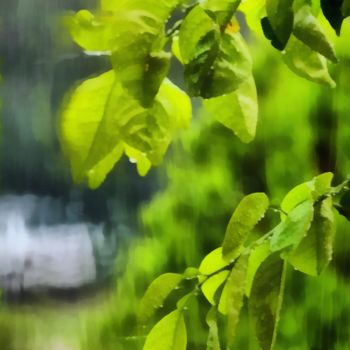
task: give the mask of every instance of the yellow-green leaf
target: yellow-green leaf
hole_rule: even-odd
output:
[[[201,6],[206,10],[214,14],[217,22],[219,25],[224,27],[228,24],[238,7],[241,2],[241,0],[203,0],[205,1],[201,2]]]
[[[136,149],[129,146],[129,145],[125,144],[124,149],[125,149],[125,153],[128,157],[130,161],[131,162],[136,164],[137,170],[140,176],[145,176],[148,172],[150,169],[152,164],[151,163],[148,158],[146,154]]]
[[[314,51],[309,47],[296,38],[292,36],[291,37],[288,42],[283,58],[288,67],[295,73],[300,76],[314,82],[328,86],[333,88],[337,85],[335,83],[329,74],[327,66],[327,61],[325,57]]]
[[[134,99],[125,92],[115,75],[113,70],[94,78],[86,80],[71,93],[64,106],[61,118],[61,139],[64,150],[70,161],[73,175],[75,181],[82,182],[86,176],[92,187],[97,187],[120,157],[120,146],[124,149],[131,161],[136,162],[138,171],[142,176],[147,173],[151,165],[156,165],[161,162],[169,144],[180,128],[184,128],[188,126],[191,116],[191,101],[187,95],[167,79],[162,84],[151,108],[144,108]]]
[[[145,324],[151,319],[155,312],[157,308],[161,307],[168,296],[178,285],[182,281],[183,277],[182,275],[174,273],[166,273],[156,278],[150,285],[146,291],[141,301],[138,314],[138,318],[140,323]]]
[[[312,180],[298,185],[289,191],[283,199],[281,203],[281,208],[284,213],[288,213],[298,205],[307,200],[317,200],[321,196],[325,194],[330,190],[331,182],[333,178],[333,173],[327,172],[314,177]],[[283,213],[282,218],[286,217]]]
[[[269,200],[265,193],[253,193],[244,197],[238,205],[231,218],[227,227],[223,243],[223,255],[224,257],[228,256],[242,245],[245,241],[249,233],[253,230],[256,225],[264,216],[269,204]]]
[[[265,239],[265,241],[253,248],[250,253],[249,256],[247,271],[246,281],[245,286],[245,294],[248,298],[249,297],[254,278],[257,270],[263,261],[271,254],[270,245],[269,241]]]
[[[222,246],[212,251],[204,257],[199,267],[199,270],[201,274],[205,275],[209,275],[225,267],[229,264],[229,262],[223,258],[222,250]]]
[[[314,276],[319,275],[329,263],[332,257],[332,249],[335,230],[335,224],[334,215],[332,209],[332,197],[327,197],[327,198],[316,204],[315,209],[314,219],[310,229],[306,237],[305,236],[299,245],[291,255],[288,260],[296,269],[304,273]]]
[[[295,248],[300,242],[306,234],[310,227],[313,217],[313,200],[306,200],[294,208],[288,215],[285,220],[275,227],[271,232],[271,236],[270,245],[271,251],[278,251],[287,248]]]
[[[69,158],[74,179],[79,182],[83,181],[86,173],[108,156],[108,155],[116,146],[121,141],[116,138],[109,146],[107,152],[101,152],[100,156],[91,158],[92,145],[96,143],[95,139],[100,125],[106,113],[106,105],[111,93],[112,87],[115,81],[115,76],[112,70],[95,78],[89,79],[80,84],[69,96],[63,108],[61,119],[61,140],[64,152]]]
[[[285,262],[280,258],[278,253],[269,256],[259,267],[255,275],[249,301],[249,310],[256,335],[259,343],[262,350],[271,350],[275,343],[280,311],[282,303],[285,277]]]
[[[186,328],[182,312],[177,309],[166,316],[162,319],[155,325],[147,336],[146,341],[144,345],[143,350],[186,350],[187,342],[187,335]]]
[[[209,302],[210,304],[214,305],[216,304],[215,295],[218,289],[224,282],[229,274],[229,270],[224,270],[210,277],[201,285],[201,289],[204,295]]]
[[[275,34],[281,44],[281,49],[285,46],[289,39],[292,32],[293,26],[293,17],[294,19],[293,10],[293,0],[266,0],[266,11],[268,19]]]
[[[206,322],[209,327],[209,331],[208,335],[207,346],[206,350],[221,350],[217,321],[217,317],[215,308],[213,307],[212,307],[207,314],[206,318]]]
[[[199,6],[195,6],[185,18],[181,26],[179,34],[179,43],[180,51],[185,67],[185,77],[190,93],[194,96],[200,96],[206,98],[216,97],[233,91],[246,79],[251,76],[252,65],[249,52],[243,39],[239,33],[234,33],[227,31],[221,33],[219,27],[209,15]]]
[[[295,16],[293,34],[294,32],[295,37],[308,46],[313,50],[319,53],[335,63],[337,62],[337,58],[332,44],[328,40],[324,31],[317,19],[312,12],[311,6],[305,5],[298,9]]]
[[[226,336],[228,345],[232,345],[235,335],[235,331],[239,320],[241,309],[243,305],[243,300],[244,296],[245,286],[247,275],[247,268],[248,264],[249,254],[243,254],[237,261],[233,267],[229,277],[227,280],[222,293],[218,307],[218,309],[222,314],[227,315],[227,321]]]
[[[95,189],[99,187],[104,181],[108,173],[112,170],[114,166],[119,160],[123,154],[124,148],[122,143],[118,143],[114,149],[103,159],[99,162],[91,169],[87,172],[88,184],[91,189]]]
[[[214,118],[231,130],[244,142],[249,142],[253,140],[255,136],[258,114],[258,108],[257,95],[254,78],[252,76],[239,85],[239,86],[235,91],[225,95],[209,99],[204,101],[204,105]]]

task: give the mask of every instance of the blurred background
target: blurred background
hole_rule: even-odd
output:
[[[0,187],[0,263],[1,300],[0,305],[0,350],[77,350],[140,349],[146,333],[136,329],[135,313],[140,299],[152,278],[165,271],[180,272],[188,266],[198,266],[203,256],[221,244],[227,223],[235,206],[244,194],[262,190],[269,195],[272,203],[277,205],[289,189],[325,171],[335,172],[335,184],[350,175],[350,106],[348,93],[350,86],[350,50],[345,38],[350,36],[350,23],[345,20],[342,36],[336,43],[341,63],[330,69],[338,87],[330,90],[297,77],[284,66],[280,56],[263,40],[249,32],[245,32],[254,60],[254,72],[258,90],[260,114],[256,139],[250,144],[243,144],[228,130],[214,121],[213,116],[202,110],[199,101],[194,100],[195,111],[192,124],[171,147],[163,164],[141,179],[137,174],[134,165],[124,158],[99,189],[93,191],[72,182],[67,161],[63,158],[57,134],[60,107],[65,94],[83,79],[106,71],[110,67],[107,57],[87,56],[72,42],[61,21],[64,14],[84,8],[94,9],[95,0],[14,0],[0,2],[0,70],[1,78]],[[350,348],[350,255],[349,222],[337,215],[338,228],[333,261],[320,278],[305,277],[296,271],[288,271],[285,297],[276,348],[294,350],[346,350]],[[205,349],[206,333],[204,301],[199,298],[189,311],[189,350]],[[237,349],[258,349],[249,331],[249,322],[244,309],[243,320],[237,333]],[[180,66],[174,60],[171,70],[171,79],[183,87]],[[170,310],[171,305],[164,305],[162,313]]]

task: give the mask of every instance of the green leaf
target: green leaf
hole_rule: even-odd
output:
[[[289,213],[297,206],[303,202],[313,199],[312,194],[313,187],[313,183],[311,182],[306,182],[296,186],[286,194],[281,203],[281,208],[284,212],[288,214]],[[282,218],[284,218],[287,216],[283,213]]]
[[[276,253],[269,256],[260,266],[256,272],[249,300],[249,309],[257,338],[262,349],[263,350],[269,350],[273,348],[276,338],[278,324],[280,311],[282,304],[285,276],[285,263]]]
[[[201,2],[201,7],[210,12],[211,13],[213,13],[217,22],[220,26],[225,27],[230,21],[237,9],[241,2],[241,0],[203,0],[205,1]]]
[[[180,52],[179,42],[179,38],[178,36],[174,36],[172,40],[172,43],[171,50],[173,54],[177,59],[180,63],[183,63],[183,59]]]
[[[253,193],[244,197],[238,205],[231,218],[227,227],[223,243],[223,247],[222,250],[224,258],[229,255],[234,251],[240,248],[244,243],[249,233],[253,230],[256,225],[264,216],[269,204],[269,200],[265,193]]]
[[[337,35],[340,35],[341,28],[344,17],[342,11],[342,2],[344,1],[326,0],[321,0],[321,7],[324,15],[330,24],[336,32]]]
[[[156,278],[149,286],[144,295],[141,301],[138,314],[138,319],[141,324],[146,324],[153,316],[157,308],[161,307],[168,296],[178,285],[182,281],[183,277],[182,275],[174,273],[165,273]]]
[[[125,47],[121,50],[115,51],[112,55],[112,63],[118,77],[126,90],[135,98],[140,102],[142,106],[147,107],[151,105],[158,91],[161,84],[168,72],[170,64],[170,54],[162,51],[158,52],[149,52],[147,47],[143,47],[142,38],[139,40],[134,40],[129,42],[127,47]]]
[[[325,85],[329,87],[334,88],[336,85],[330,76],[328,71],[327,64],[325,57],[312,50],[311,48],[304,44],[299,40],[292,36],[289,41],[283,56],[284,60],[287,65],[293,72],[302,77],[314,82]]]
[[[176,310],[167,315],[156,324],[148,335],[146,341],[144,345],[143,350],[186,350],[187,342],[187,335],[186,328],[182,312]]]
[[[191,279],[198,278],[201,274],[201,273],[198,268],[192,267],[187,267],[184,272],[183,274],[185,279]]]
[[[87,11],[80,12],[70,20],[70,31],[74,40],[86,50],[109,51],[112,55],[112,63],[120,82],[130,95],[136,99],[145,107],[150,106],[159,88],[169,69],[170,54],[164,52],[165,39],[164,28],[168,18],[180,1],[166,1],[146,0],[144,1],[123,1],[118,4],[102,4],[102,8],[106,7],[110,10],[103,11],[99,16],[94,16]]]
[[[333,178],[333,173],[327,172],[314,177],[312,180],[298,185],[288,192],[281,202],[281,208],[283,212],[288,213],[298,205],[307,200],[311,200],[312,199],[316,201],[318,198],[324,195],[329,191],[331,186],[331,182]],[[282,215],[282,219],[286,216]]]
[[[136,149],[129,146],[129,145],[125,144],[124,149],[126,154],[131,162],[136,164],[137,170],[139,175],[141,176],[145,176],[148,172],[150,169],[152,164],[151,163],[147,157],[146,154]]]
[[[192,114],[192,107],[191,100],[187,94],[177,86],[170,81],[169,79],[165,79],[161,86],[158,94],[156,100],[163,108],[168,115],[171,122],[171,128],[175,130],[186,128],[189,126],[191,120]]]
[[[99,187],[104,181],[108,173],[112,170],[115,165],[123,155],[124,148],[122,144],[118,143],[114,149],[103,159],[87,172],[88,184],[91,189],[95,189]]]
[[[272,230],[270,234],[271,234],[270,246],[272,252],[278,251],[287,248],[293,248],[297,246],[306,234],[310,227],[313,216],[313,200],[306,200],[291,210],[286,219],[283,221]]]
[[[80,84],[69,96],[63,108],[63,112],[61,116],[61,141],[64,152],[69,158],[72,170],[74,180],[78,182],[82,182],[87,172],[103,161],[115,148],[120,141],[111,134],[112,142],[107,138],[108,147],[107,151],[101,151],[98,157],[93,152],[92,145],[96,143],[95,139],[99,126],[106,114],[107,102],[110,99],[111,91],[115,81],[115,76],[112,70],[95,78],[89,79]],[[104,172],[102,167],[98,170],[101,177],[105,176],[109,169]],[[108,168],[112,165],[108,162]],[[114,158],[117,162],[118,157]]]
[[[185,65],[185,77],[190,93],[194,96],[201,96],[205,98],[209,98],[232,92],[247,78],[251,75],[252,64],[249,52],[242,38],[239,33],[224,32],[221,36],[219,28],[204,10],[200,6],[196,6],[189,13],[184,20],[179,32],[179,44],[181,56]]]
[[[153,165],[160,164],[167,149],[172,139],[177,133],[179,129],[187,127],[191,118],[191,102],[188,96],[176,86],[166,79],[161,86],[152,107],[146,110],[146,113],[142,113],[132,116],[129,110],[125,112],[116,119],[117,127],[123,140],[130,146],[139,150],[144,153]]]
[[[195,6],[186,16],[181,26],[179,34],[179,48],[183,63],[187,64],[196,58],[198,55],[210,52],[214,47],[217,51],[216,42],[219,38],[220,33],[219,28],[207,13],[199,6]],[[212,42],[203,43],[203,39],[207,37],[210,32],[211,34]],[[202,47],[199,46],[202,40]]]
[[[219,272],[214,275],[210,277],[201,285],[201,289],[203,293],[203,294],[209,302],[210,304],[214,305],[216,304],[215,295],[218,289],[224,282],[229,274],[229,270],[224,270],[220,272]]]
[[[295,16],[293,33],[297,39],[298,39],[313,50],[319,53],[335,63],[337,63],[337,58],[332,44],[330,43],[325,34],[322,27],[315,16],[312,13],[312,8],[308,5],[303,5],[297,12]]]
[[[316,200],[330,191],[331,187],[331,183],[334,175],[332,172],[325,172],[315,177],[312,181],[314,183],[314,187],[312,193],[314,199]]]
[[[332,198],[328,197],[315,205],[315,210],[314,219],[310,229],[306,237],[302,240],[297,248],[291,255],[288,260],[296,269],[304,273],[314,276],[319,275],[329,263],[332,257],[332,249],[335,230],[335,223],[332,208]]]
[[[285,48],[285,44],[282,44],[277,36],[274,31],[268,18],[269,17],[263,17],[260,22],[261,22],[261,27],[264,35],[267,39],[271,41],[271,45],[275,48],[281,51]]]
[[[224,259],[222,253],[222,247],[218,247],[220,248],[215,249],[205,256],[200,265],[199,268],[200,273],[204,275],[209,275],[229,265],[229,262]]]
[[[206,318],[206,322],[209,327],[209,330],[207,344],[207,350],[221,350],[217,321],[217,317],[215,308],[213,307],[212,307],[207,314]]]
[[[270,245],[269,241],[265,239],[265,241],[260,244],[259,244],[251,250],[249,257],[247,269],[247,273],[245,287],[245,294],[248,298],[251,292],[251,289],[256,272],[263,261],[271,254]]]
[[[258,114],[258,110],[257,95],[254,78],[252,76],[239,85],[239,86],[235,91],[225,95],[209,99],[204,101],[204,105],[213,116],[217,120],[225,126],[230,129],[244,142],[251,142],[255,136]]]
[[[232,345],[235,335],[235,331],[239,320],[241,308],[242,308],[246,281],[247,275],[247,270],[249,255],[244,253],[237,261],[233,267],[230,275],[226,282],[219,302],[218,309],[222,314],[227,315],[227,329],[226,332],[228,346]]]
[[[108,20],[108,16],[102,17],[97,17],[87,10],[81,10],[74,15],[65,19],[69,31],[72,38],[79,46],[88,51],[96,51],[109,53],[114,47],[114,31],[112,23]]]
[[[64,150],[70,161],[74,179],[79,182],[83,181],[85,177],[97,173],[100,180],[89,181],[92,187],[96,187],[103,179],[120,157],[116,149],[119,144],[123,145],[126,153],[132,161],[137,163],[138,172],[144,176],[148,171],[151,164],[156,165],[161,162],[169,144],[180,128],[188,127],[191,116],[191,102],[188,96],[168,80],[164,81],[151,108],[146,109],[126,93],[116,78],[114,71],[110,71],[95,78],[86,80],[71,93],[64,106],[61,118],[61,139]],[[99,169],[95,168],[99,163]]]
[[[294,19],[293,10],[293,0],[266,0],[266,7],[267,17],[274,33],[278,39],[281,45],[282,50],[285,47],[291,35],[293,27],[293,17]]]

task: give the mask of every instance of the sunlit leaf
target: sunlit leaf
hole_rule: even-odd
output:
[[[111,55],[113,66],[123,87],[137,100],[145,107],[150,106],[160,86],[168,71],[171,56],[163,51],[164,43],[164,29],[168,18],[180,1],[166,1],[146,0],[144,1],[122,1],[118,3],[111,1],[102,4],[102,13],[96,16],[85,10],[80,11],[73,17],[67,20],[73,40],[86,50],[93,51],[108,51]]]
[[[292,210],[290,212],[284,221],[283,221],[278,225],[271,231],[271,238],[270,243],[271,251],[278,251],[287,247],[291,248],[297,246],[306,234],[310,227],[313,216],[313,200],[306,200],[297,206]]]
[[[110,71],[95,78],[86,80],[72,92],[63,108],[61,119],[61,138],[65,153],[70,160],[74,179],[81,182],[86,176],[91,177],[94,173],[98,174],[99,181],[89,181],[92,187],[96,187],[111,169],[115,163],[119,158],[114,151],[118,144],[122,144],[131,161],[136,162],[139,174],[144,175],[148,172],[151,164],[156,165],[161,162],[169,144],[179,129],[188,126],[191,116],[191,102],[188,96],[168,80],[163,81],[155,101],[151,108],[147,109],[143,107],[126,93],[116,78],[114,71]],[[99,163],[99,169],[95,168]]]
[[[181,27],[179,35],[179,44],[181,56],[185,65],[185,77],[190,93],[195,96],[201,96],[205,98],[209,98],[232,92],[238,87],[241,82],[251,75],[251,60],[249,52],[242,38],[239,33],[225,32],[221,34],[219,28],[204,10],[197,5],[186,17]]]
[[[267,17],[271,25],[272,29],[279,41],[281,45],[280,49],[283,49],[287,43],[290,36],[292,32],[293,26],[293,0],[266,0],[266,7]]]
[[[172,41],[172,45],[171,48],[172,52],[176,58],[177,58],[179,62],[183,63],[183,59],[180,52],[179,42],[179,38],[178,36],[174,36]]]
[[[315,205],[314,219],[310,229],[305,238],[301,241],[299,245],[289,258],[289,262],[298,270],[304,273],[314,276],[319,275],[324,269],[332,258],[332,249],[335,230],[335,226],[334,215],[332,209],[332,198],[328,197]]]
[[[63,148],[70,161],[71,166],[74,179],[79,182],[83,181],[86,171],[90,170],[108,156],[108,155],[116,146],[120,140],[113,134],[109,135],[112,142],[108,139],[106,141],[109,145],[107,152],[101,152],[100,157],[90,155],[92,146],[95,142],[96,134],[103,119],[106,113],[106,105],[110,95],[112,87],[115,81],[115,76],[113,70],[94,78],[85,81],[74,90],[64,106],[61,118],[61,139]]]
[[[205,256],[200,265],[199,268],[200,273],[204,274],[205,275],[209,275],[225,267],[230,263],[224,259],[223,258],[222,251],[222,247],[218,247],[220,248],[215,249]]]
[[[297,12],[295,16],[294,27],[293,32],[296,38],[298,39],[308,46],[313,50],[319,53],[327,58],[332,61],[336,63],[337,61],[336,55],[332,44],[330,43],[325,34],[322,27],[315,16],[312,14],[312,10],[309,5],[305,5],[300,8]]]
[[[151,105],[157,93],[162,82],[168,73],[170,62],[170,54],[163,52],[147,52],[147,48],[142,48],[142,37],[139,41],[135,40],[129,41],[128,46],[123,47],[123,50],[117,50],[112,55],[112,63],[118,77],[126,90],[132,94],[143,106],[147,107]]]
[[[333,173],[327,172],[317,176],[310,181],[300,184],[290,190],[287,194],[283,199],[281,203],[281,208],[284,213],[288,213],[298,205],[307,200],[317,200],[321,196],[325,194],[330,190],[331,182],[333,178]],[[282,218],[286,217],[283,213]]]
[[[312,181],[314,184],[314,188],[312,193],[315,200],[329,192],[331,187],[331,183],[334,175],[332,172],[325,172],[315,177]]]
[[[192,115],[192,107],[191,100],[187,94],[177,86],[170,81],[169,79],[165,79],[162,84],[160,88],[159,92],[156,98],[157,102],[160,103],[168,115],[171,116],[171,127],[174,129],[180,129],[187,128],[190,123]]]
[[[221,350],[217,321],[216,310],[212,307],[209,311],[206,317],[206,322],[209,327],[209,330],[207,344],[206,350]]]
[[[72,38],[79,46],[88,51],[109,52],[113,49],[115,44],[114,41],[115,34],[114,33],[113,24],[108,16],[102,17],[98,17],[86,10],[81,10],[71,17],[66,17],[66,23],[69,29]]]
[[[245,288],[245,294],[249,297],[254,278],[257,270],[263,261],[271,254],[270,245],[269,241],[265,239],[265,241],[253,248],[250,253],[248,262],[246,279]]]
[[[227,277],[229,273],[229,271],[228,270],[224,270],[222,271],[217,273],[210,277],[201,285],[201,289],[204,295],[209,302],[210,304],[214,305],[216,304],[215,295],[219,287],[223,284]]]
[[[231,218],[227,227],[223,243],[223,256],[225,257],[240,247],[244,242],[251,231],[263,217],[269,205],[269,200],[265,193],[253,193],[244,197],[238,205]]]
[[[190,279],[197,278],[201,275],[201,271],[200,273],[199,269],[193,267],[189,267],[184,271],[183,275],[185,279]]]
[[[183,277],[182,275],[174,273],[165,273],[156,278],[149,286],[144,295],[141,301],[139,309],[138,316],[139,321],[143,324],[147,323],[153,316],[157,308],[161,307],[168,296],[178,285],[182,281]]]
[[[144,346],[142,350],[186,350],[187,340],[187,335],[186,328],[182,312],[178,310],[176,310],[167,315],[156,324],[148,335]]]
[[[286,194],[286,195],[283,199],[280,206],[283,212],[288,214],[290,211],[303,202],[307,200],[312,200],[312,194],[313,184],[310,182],[306,182],[296,186]],[[282,218],[286,217],[282,214]]]
[[[254,78],[250,77],[240,84],[238,88],[234,92],[214,98],[209,99],[204,101],[204,105],[213,116],[217,120],[230,129],[244,142],[250,142],[255,136],[258,114],[257,96]]]
[[[227,315],[227,327],[226,332],[227,342],[229,345],[232,344],[235,336],[235,331],[239,320],[241,308],[242,308],[247,274],[247,268],[248,264],[249,254],[243,254],[237,261],[233,267],[230,275],[227,280],[222,293],[218,307],[218,309],[222,314]]]
[[[93,168],[88,171],[87,176],[88,180],[88,184],[90,188],[95,189],[99,187],[104,181],[108,173],[112,170],[115,165],[123,155],[124,148],[122,143],[118,143],[115,148],[106,157],[96,164]]]
[[[224,26],[224,27],[228,24],[238,7],[241,2],[241,0],[204,0],[201,4],[202,7],[206,10],[214,14],[217,22],[220,26]]]
[[[211,50],[217,51],[216,42],[219,38],[219,28],[208,14],[199,6],[195,6],[186,16],[181,26],[179,36],[179,47],[181,56],[184,64],[187,64],[193,60],[198,56],[202,54],[206,54],[210,55]],[[211,36],[212,40],[211,42],[208,33],[213,33]],[[208,37],[208,41],[206,42],[202,40]]]
[[[147,157],[146,154],[136,149],[129,146],[129,145],[125,144],[124,147],[125,153],[128,157],[130,161],[131,162],[136,164],[137,170],[139,175],[141,176],[145,176],[148,172],[150,169],[152,164],[151,163]]]
[[[311,81],[325,85],[334,88],[336,85],[330,76],[328,71],[326,58],[313,50],[299,40],[292,36],[289,41],[283,56],[284,60],[287,65],[292,71],[298,75]]]
[[[269,256],[259,267],[255,275],[251,291],[249,302],[249,309],[257,338],[262,350],[270,350],[273,348],[276,338],[278,321],[283,297],[285,274],[285,263],[276,252],[275,254]]]

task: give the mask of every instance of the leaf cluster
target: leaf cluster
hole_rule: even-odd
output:
[[[193,289],[189,291],[183,288],[184,295],[180,295],[175,310],[161,319],[150,331],[146,339],[144,349],[186,349],[187,332],[184,316],[189,303],[200,293],[204,296],[210,307],[207,315],[208,335],[207,349],[232,348],[236,329],[243,304],[247,301],[254,332],[261,349],[266,350],[272,349],[275,344],[280,311],[282,306],[286,269],[288,265],[307,275],[318,276],[331,261],[335,231],[334,209],[340,206],[332,204],[340,199],[341,204],[348,196],[347,181],[336,187],[331,186],[333,173],[323,173],[310,181],[300,184],[287,193],[279,207],[270,205],[268,197],[263,193],[253,193],[244,197],[237,206],[228,224],[222,245],[205,256],[198,268],[188,267],[183,274],[163,274],[152,282],[140,304],[139,321],[141,325],[146,326],[152,321],[158,307],[164,303],[174,289],[178,289],[180,285],[189,279],[195,281]],[[249,239],[258,223],[270,212],[280,213],[280,222],[265,234],[255,239]],[[224,336],[218,330],[218,320],[224,319],[225,329]]]
[[[86,80],[67,95],[62,111],[60,126],[61,142],[65,153],[70,161],[73,177],[76,182],[87,182],[92,189],[98,187],[124,154],[137,166],[138,173],[143,176],[154,166],[160,164],[169,145],[178,132],[189,125],[192,113],[190,97],[201,97],[205,107],[218,121],[231,130],[244,142],[250,142],[255,136],[258,112],[257,95],[252,69],[252,62],[241,25],[235,16],[239,11],[244,14],[249,27],[253,30],[259,20],[265,35],[277,49],[282,50],[283,59],[290,69],[305,78],[334,88],[335,83],[328,73],[327,61],[337,62],[336,53],[318,18],[320,9],[339,35],[343,19],[349,15],[348,0],[335,2],[331,1],[291,0],[262,0],[257,3],[251,0],[206,0],[195,2],[183,0],[157,0],[134,1],[101,0],[99,10],[94,14],[87,10],[82,10],[65,19],[73,40],[88,54],[106,55],[110,58],[111,70],[99,76]],[[187,93],[170,81],[168,75],[173,55],[182,64]],[[181,19],[174,22],[174,14]]]

